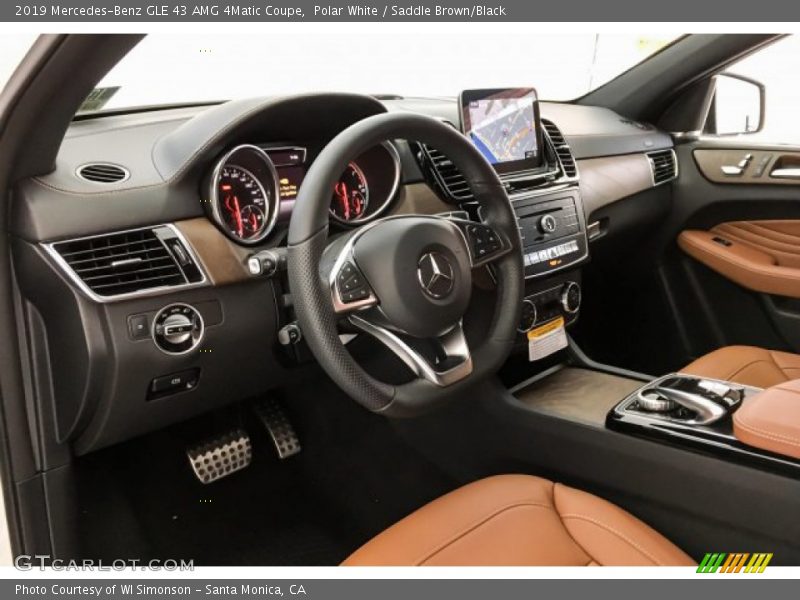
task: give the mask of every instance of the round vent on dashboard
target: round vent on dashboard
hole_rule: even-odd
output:
[[[90,163],[81,166],[76,171],[79,178],[90,182],[107,184],[121,182],[129,178],[130,174],[128,170],[118,165],[110,163]]]

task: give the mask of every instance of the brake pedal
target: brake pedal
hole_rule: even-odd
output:
[[[296,433],[280,403],[273,399],[267,399],[256,404],[254,408],[256,414],[266,428],[272,440],[279,458],[283,460],[301,452],[300,442]]]
[[[209,484],[249,466],[252,460],[252,448],[250,439],[247,433],[239,428],[187,449],[187,456],[195,476],[204,484]]]

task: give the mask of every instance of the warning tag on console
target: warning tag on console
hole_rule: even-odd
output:
[[[542,359],[568,346],[568,342],[565,327],[565,322],[563,316],[533,329],[527,333],[528,341],[529,361],[533,362]]]

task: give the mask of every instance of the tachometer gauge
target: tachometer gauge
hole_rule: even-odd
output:
[[[278,180],[274,165],[264,151],[257,147],[243,144],[234,149],[221,159],[214,171],[211,183],[211,200],[210,204],[212,216],[222,231],[239,243],[254,244],[264,239],[274,226],[278,215],[279,205]]]
[[[369,189],[367,181],[362,171],[355,162],[351,162],[335,185],[330,207],[330,213],[336,219],[343,222],[358,222],[366,216],[369,202]]]

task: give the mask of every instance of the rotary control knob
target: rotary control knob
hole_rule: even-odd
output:
[[[166,306],[159,311],[154,319],[152,335],[154,341],[161,350],[169,354],[184,354],[195,348],[201,340],[204,332],[204,325],[202,317],[197,309],[187,304],[177,303]]]
[[[678,407],[677,403],[673,400],[664,396],[655,390],[646,390],[639,393],[637,399],[639,405],[644,411],[660,413],[668,412]]]
[[[536,323],[538,316],[538,312],[535,303],[530,300],[524,299],[522,304],[521,317],[518,329],[521,333],[525,333],[531,330]]]
[[[558,221],[553,215],[549,214],[545,214],[539,221],[538,225],[542,233],[549,234],[553,233],[557,230],[558,226]]]
[[[573,315],[580,309],[582,296],[580,286],[575,282],[569,282],[563,286],[560,299],[562,308],[567,314]]]

